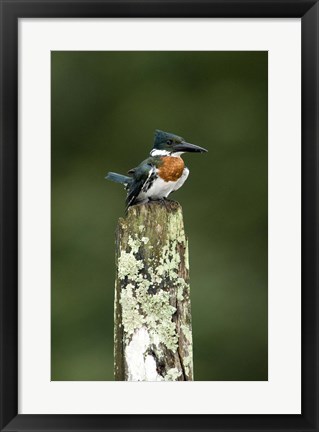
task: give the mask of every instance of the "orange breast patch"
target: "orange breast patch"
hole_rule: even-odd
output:
[[[161,178],[166,182],[171,181],[177,181],[181,176],[183,172],[184,168],[184,161],[179,157],[166,156],[161,158],[163,163],[160,165],[158,173]]]

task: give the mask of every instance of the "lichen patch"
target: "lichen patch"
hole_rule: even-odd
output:
[[[128,253],[124,251],[123,250],[119,258],[118,265],[118,277],[122,280],[126,278],[126,277],[131,280],[136,280],[139,274],[139,271],[143,268],[143,264],[142,261],[136,259],[134,255],[134,253]]]
[[[182,374],[182,373],[179,369],[175,367],[168,370],[164,378],[165,381],[177,381],[177,380]]]
[[[174,381],[180,379],[183,374],[179,367],[171,367],[179,364],[173,359],[179,356],[179,342],[186,343],[186,358],[182,361],[187,376],[192,369],[191,330],[188,324],[189,297],[187,243],[181,215],[179,210],[168,213],[165,208],[156,210],[156,222],[145,219],[146,208],[137,206],[130,209],[132,219],[128,217],[126,226],[122,225],[123,233],[119,251],[117,272],[118,276],[118,302],[120,306],[123,327],[120,339],[124,345],[126,361],[135,359],[135,363],[140,365],[143,371],[140,375],[137,371],[130,371],[130,380],[159,381],[157,380]],[[161,362],[168,357],[172,363],[163,367]]]

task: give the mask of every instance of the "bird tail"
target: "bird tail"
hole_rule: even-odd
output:
[[[122,185],[127,186],[131,183],[132,179],[132,178],[127,176],[112,172],[109,172],[105,178],[114,182],[124,184]]]

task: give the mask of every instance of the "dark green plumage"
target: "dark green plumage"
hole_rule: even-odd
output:
[[[177,144],[180,144],[185,141],[183,138],[177,135],[159,130],[156,130],[155,132],[153,149],[164,150],[171,151],[173,146]]]
[[[139,164],[138,166],[129,170],[128,173],[129,174],[139,173],[140,174],[144,173],[145,170],[144,169],[145,166],[150,166],[148,167],[154,166],[157,168],[163,163],[162,158],[161,156],[150,156]]]

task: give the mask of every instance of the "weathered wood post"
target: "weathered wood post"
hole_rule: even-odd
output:
[[[184,230],[182,208],[177,202],[171,201],[162,202],[155,201],[146,204],[136,205],[129,208],[127,216],[119,219],[116,237],[116,260],[117,266],[115,290],[115,329],[114,333],[115,379],[129,381],[178,381],[193,380],[192,337],[189,280],[188,247]]]

